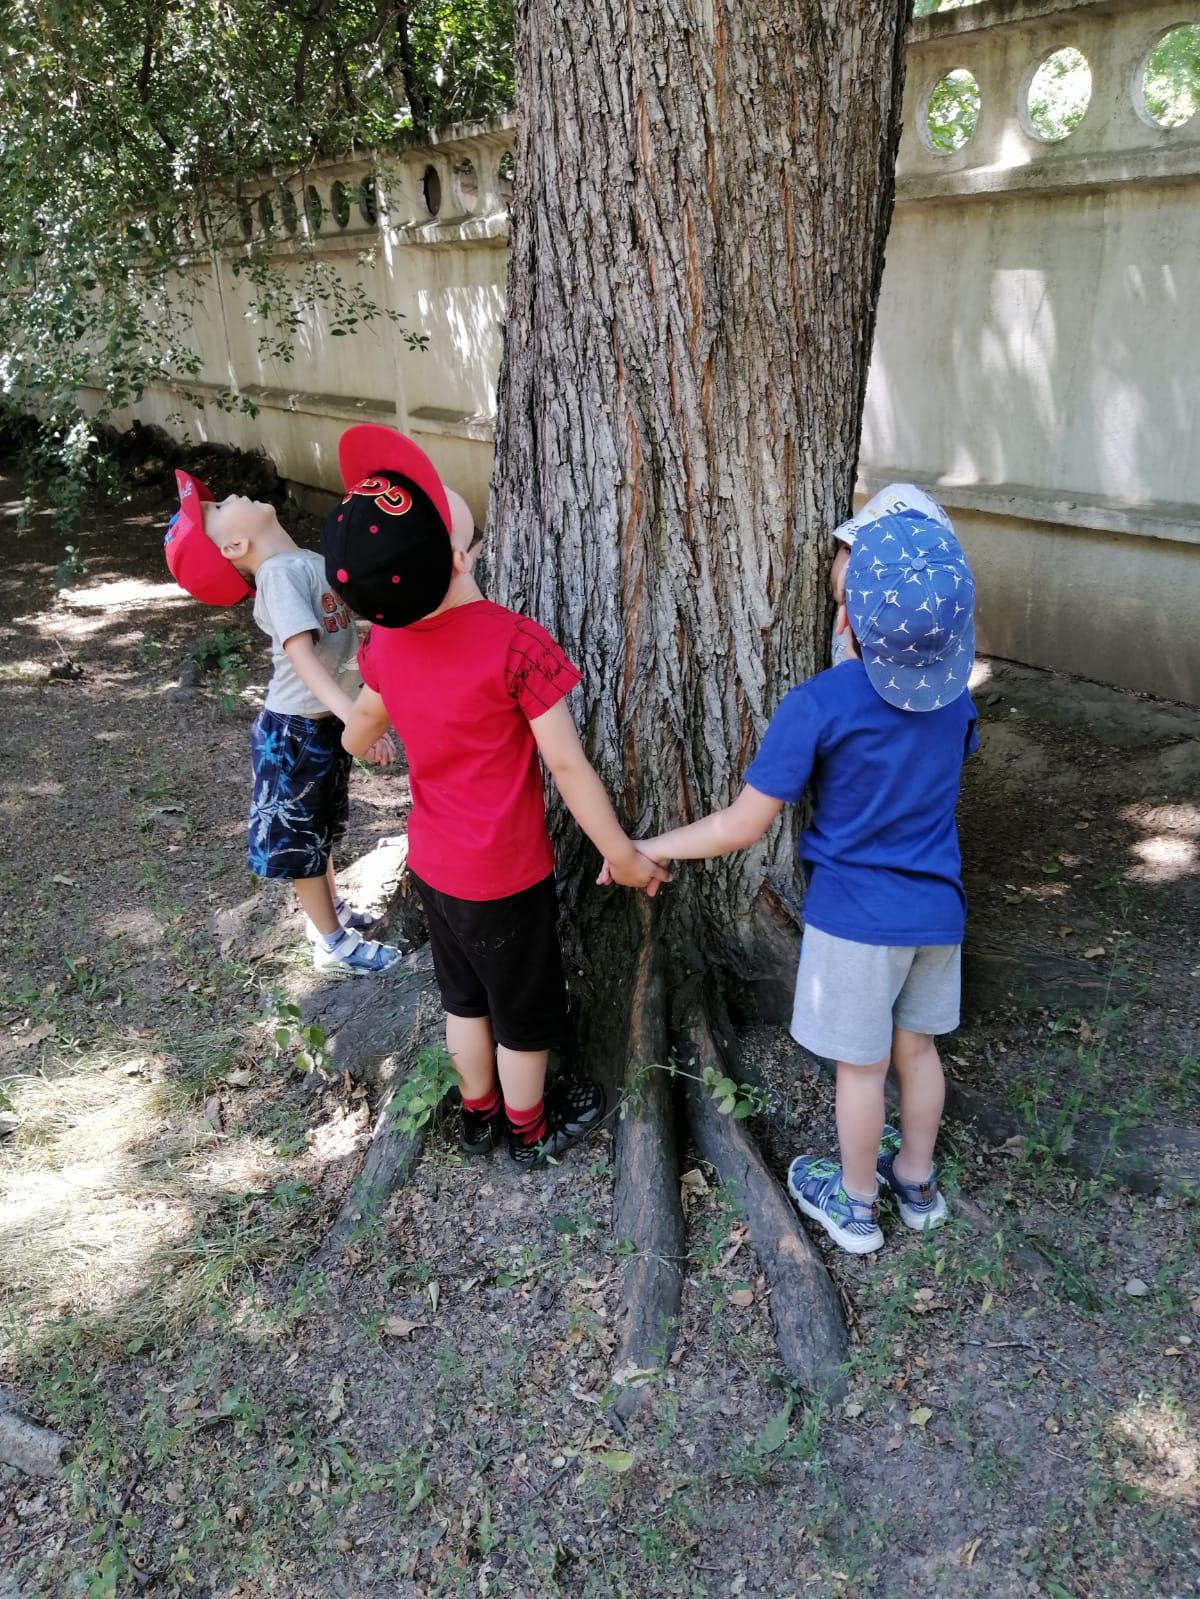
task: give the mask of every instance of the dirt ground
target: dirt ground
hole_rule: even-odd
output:
[[[253,893],[244,860],[248,725],[266,661],[247,614],[207,612],[173,590],[161,561],[162,496],[148,490],[73,536],[84,568],[54,597],[65,541],[46,514],[18,536],[19,483],[0,477],[0,728],[0,1128],[0,1392],[70,1442],[62,1476],[40,1480],[0,1466],[0,1597],[221,1594],[225,1599],[477,1596],[947,1596],[1166,1599],[1200,1596],[1200,1237],[1194,1145],[1163,1157],[1167,1192],[1132,1194],[1113,1178],[1123,1148],[1144,1133],[1200,1130],[1200,713],[992,662],[978,674],[983,749],[968,771],[961,825],[972,909],[972,1015],[945,1051],[955,1079],[1009,1116],[1016,1136],[950,1120],[941,1155],[954,1221],[928,1238],[886,1221],[887,1248],[869,1261],[829,1255],[854,1336],[848,1400],[831,1408],[792,1390],[771,1337],[767,1286],[711,1171],[688,1162],[688,1275],[678,1344],[631,1421],[619,1424],[607,1402],[623,1256],[610,1234],[611,1142],[605,1134],[549,1172],[520,1180],[504,1157],[469,1163],[438,1126],[413,1177],[336,1274],[315,1271],[310,1259],[362,1157],[371,1117],[362,1092],[328,1088],[298,1070],[285,1007],[313,982],[293,920],[266,957],[219,947],[212,918]],[[832,1094],[780,1031],[759,1027],[742,1039],[746,1068],[775,1090],[776,1111],[756,1129],[777,1171],[798,1148],[832,1143]],[[353,852],[403,830],[405,774],[355,768]]]

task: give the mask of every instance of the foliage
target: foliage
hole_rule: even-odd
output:
[[[978,82],[967,69],[955,69],[941,79],[930,94],[926,114],[926,126],[931,144],[939,151],[950,152],[962,148],[974,132],[980,112],[980,94]]]
[[[1031,82],[1027,99],[1029,122],[1040,137],[1054,143],[1068,136],[1082,119],[1090,101],[1092,88],[1091,71],[1086,58],[1076,49],[1069,47],[1055,51],[1040,65]]]
[[[407,1073],[391,1097],[388,1106],[388,1114],[400,1131],[411,1134],[416,1133],[430,1121],[440,1103],[460,1082],[449,1055],[442,1045],[431,1045],[419,1051]]]
[[[96,8],[74,0],[13,0],[0,17],[0,405],[40,422],[27,451],[30,468],[47,479],[68,519],[88,493],[108,488],[96,428],[161,379],[186,380],[200,370],[190,330],[196,292],[178,266],[241,234],[243,181],[265,170],[297,173],[316,159],[366,145],[381,149],[438,121],[491,114],[511,99],[511,6],[504,0],[389,5],[365,0],[318,0],[291,9],[249,0],[183,7],[164,0]],[[241,265],[251,274],[272,354],[289,353],[299,308],[323,300],[341,334],[385,313],[361,300],[340,303],[340,289],[313,263],[285,288],[262,258],[247,248]]]
[[[1200,108],[1200,23],[1191,23],[1174,29],[1162,38],[1148,58],[1142,85],[1142,98],[1146,111],[1154,121],[1167,128],[1181,126],[1192,118]]]

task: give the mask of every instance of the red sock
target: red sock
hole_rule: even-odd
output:
[[[505,1110],[509,1124],[515,1136],[523,1143],[528,1145],[537,1143],[547,1135],[547,1126],[544,1099],[540,1099],[536,1104],[526,1109],[516,1110],[506,1105]]]
[[[481,1118],[489,1120],[499,1112],[502,1104],[502,1097],[498,1084],[493,1083],[487,1094],[479,1099],[468,1099],[464,1096],[462,1100],[463,1109]]]

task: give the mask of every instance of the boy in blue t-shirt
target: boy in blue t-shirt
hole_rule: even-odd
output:
[[[792,1161],[787,1185],[798,1206],[850,1253],[868,1253],[880,1247],[878,1184],[893,1193],[905,1224],[918,1229],[937,1225],[947,1216],[932,1158],[944,1102],[944,1078],[933,1035],[954,1030],[959,1022],[960,954],[965,912],[955,814],[963,759],[977,748],[976,715],[966,687],[974,656],[974,584],[967,561],[949,523],[905,508],[860,525],[846,570],[835,630],[851,647],[847,659],[788,692],[772,720],[738,797],[728,808],[638,845],[653,860],[700,859],[747,848],[762,836],[786,803],[798,803],[811,783],[814,808],[797,850],[808,871],[805,919],[791,1032],[812,1053],[837,1061],[837,1119],[841,1164],[808,1155]],[[901,1131],[885,1125],[884,1081],[890,1063],[900,1083]]]

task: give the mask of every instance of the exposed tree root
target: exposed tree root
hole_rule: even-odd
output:
[[[310,991],[300,1006],[305,1022],[318,1024],[326,1033],[326,1066],[336,1074],[376,1087],[385,1081],[396,1059],[403,1059],[402,1040],[410,1038],[419,1025],[424,1007],[430,1020],[436,1012],[432,960],[427,944],[406,958],[399,970],[380,978],[331,980]]]
[[[68,1446],[65,1438],[33,1421],[11,1405],[4,1392],[0,1389],[0,1464],[15,1467],[28,1475],[46,1478],[59,1474]]]
[[[661,951],[652,931],[652,902],[641,900],[641,931],[630,1011],[625,1081],[628,1098],[615,1137],[614,1232],[635,1249],[625,1265],[615,1376],[626,1383],[634,1373],[661,1367],[674,1340],[681,1299],[685,1251],[674,1084],[665,1070],[644,1070],[652,1064],[665,1066],[668,1052],[667,1010]],[[638,1404],[639,1388],[633,1383],[624,1387],[615,1405],[620,1416],[628,1416]]]
[[[326,993],[324,1007],[313,1007],[308,1019],[320,1022],[330,1036],[326,1048],[336,1073],[371,1083],[379,1109],[365,1159],[316,1255],[315,1264],[324,1269],[333,1264],[350,1242],[374,1225],[393,1189],[410,1178],[424,1142],[424,1134],[400,1130],[392,1103],[394,1089],[410,1065],[436,1013],[432,1002],[435,991],[428,945],[409,957],[401,977],[376,980],[344,980],[332,994]]]
[[[686,1106],[693,1139],[702,1157],[714,1167],[746,1218],[750,1238],[771,1289],[770,1308],[777,1344],[787,1368],[805,1391],[840,1397],[845,1385],[843,1370],[849,1351],[848,1335],[837,1293],[818,1252],[800,1224],[790,1203],[740,1123],[720,1113],[704,1085],[685,1079]],[[683,1013],[683,1034],[691,1060],[701,1072],[709,1065],[725,1075],[728,1067],[698,996],[690,998]]]

